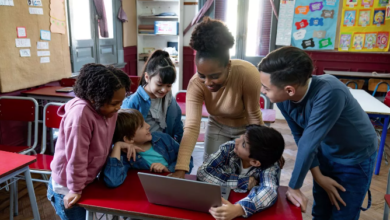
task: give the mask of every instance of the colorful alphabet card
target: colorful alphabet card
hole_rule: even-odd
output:
[[[292,31],[291,44],[296,47],[307,50],[333,50],[336,44],[335,41],[336,37],[337,19],[339,4],[339,0],[296,0]],[[355,11],[353,22],[355,22],[357,16]]]

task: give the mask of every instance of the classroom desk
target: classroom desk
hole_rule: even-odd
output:
[[[261,109],[262,115],[262,116],[264,123],[274,123],[276,118],[276,111],[273,109]],[[186,111],[186,107],[184,102],[183,102],[178,103],[178,104],[182,112],[183,117],[181,118],[185,119]],[[209,117],[209,113],[208,113],[206,108],[204,104],[202,107],[202,120],[202,121],[206,121],[204,119]]]
[[[13,220],[14,210],[14,202],[15,196],[14,194],[15,186],[13,178],[20,174],[24,174],[29,196],[30,201],[33,213],[34,220],[40,220],[39,212],[37,204],[33,186],[29,169],[29,165],[35,162],[37,158],[30,156],[2,151],[0,151],[0,159],[1,163],[0,168],[0,183],[3,183],[9,180],[11,181],[10,186],[10,219]]]
[[[93,213],[97,212],[121,216],[125,216],[133,218],[150,219],[200,219],[204,220],[213,219],[209,213],[204,213],[177,208],[158,205],[149,203],[146,196],[137,174],[141,170],[130,170],[126,179],[122,185],[113,189],[107,188],[102,181],[96,181],[86,187],[83,191],[82,196],[78,203],[87,210],[87,219],[92,220]],[[286,200],[286,195],[287,187],[281,186],[278,191],[279,195],[275,205],[263,211],[252,216],[250,219],[255,220],[259,219],[276,220],[301,220],[302,216],[300,208],[295,206]],[[238,193],[232,191],[229,197],[229,201],[235,203],[247,195]],[[186,175],[186,179],[195,179],[195,175]],[[240,220],[245,218],[236,218]]]
[[[356,72],[338,71],[334,71],[324,70],[324,73],[336,76],[354,77],[361,78],[390,78],[390,73],[382,73],[372,74],[372,72]]]
[[[31,97],[35,99],[40,100],[53,101],[66,102],[74,98],[75,96],[74,92],[66,93],[60,93],[55,91],[58,89],[64,88],[65,87],[57,86],[46,86],[35,89],[29,90],[28,90],[21,93],[27,96],[27,97]]]
[[[377,175],[379,174],[382,158],[387,134],[387,130],[389,122],[390,114],[390,108],[365,91],[364,90],[354,89],[350,89],[351,92],[354,97],[358,102],[362,108],[370,117],[375,118],[383,118],[384,120],[383,129],[381,137],[380,145],[377,157],[375,172],[376,176]]]

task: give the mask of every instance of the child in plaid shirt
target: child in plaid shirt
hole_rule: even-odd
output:
[[[276,202],[279,183],[280,168],[278,161],[281,157],[284,150],[284,140],[281,134],[273,128],[257,125],[251,125],[246,128],[246,133],[238,138],[234,141],[230,141],[220,146],[220,149],[209,157],[198,170],[197,177],[201,181],[228,186],[236,192],[245,192],[250,189],[248,196],[239,201],[234,205],[222,198],[223,206],[217,207],[211,207],[209,211],[214,218],[219,219],[232,219],[239,216],[248,217],[271,206]]]

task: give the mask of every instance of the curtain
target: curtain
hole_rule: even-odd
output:
[[[106,12],[105,9],[104,0],[94,0],[94,3],[98,17],[98,24],[100,32],[100,36],[105,38],[109,37],[107,22]]]

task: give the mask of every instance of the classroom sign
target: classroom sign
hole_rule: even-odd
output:
[[[341,18],[339,43],[338,50],[341,51],[352,51],[356,52],[379,51],[388,51],[389,47],[390,20],[386,20],[387,6],[390,0],[343,0],[342,18]]]
[[[306,50],[331,50],[335,48],[335,42],[337,23],[339,0],[296,0],[295,7],[291,41],[293,46]]]

